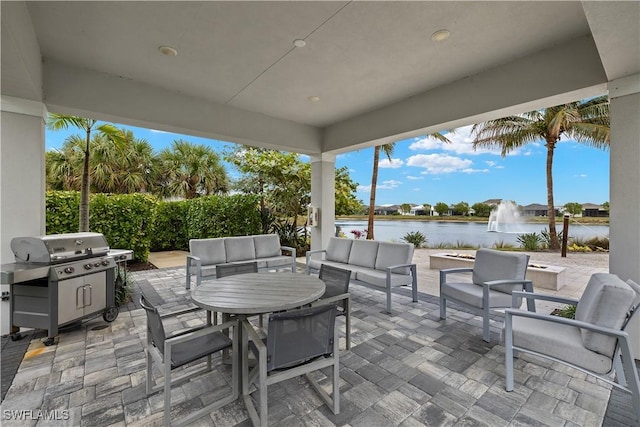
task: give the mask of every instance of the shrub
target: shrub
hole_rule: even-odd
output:
[[[79,228],[79,215],[80,193],[75,191],[47,191],[45,199],[46,207],[46,234],[60,234],[64,233],[77,232]]]
[[[260,234],[262,229],[261,218],[258,205],[258,197],[254,195],[239,195],[221,196],[216,195],[200,197],[188,201],[187,218],[187,239],[236,236]]]
[[[167,202],[161,201],[157,204],[153,226],[154,230],[151,241],[151,251],[174,250],[188,250],[187,225],[187,220],[188,201],[181,201]]]
[[[511,243],[503,242],[505,241],[499,240],[501,241],[497,241],[491,246],[495,249],[511,249],[515,247],[515,245]]]
[[[534,233],[527,233],[518,235],[517,240],[522,246],[526,250],[534,251],[540,249],[540,245],[544,242],[543,238],[538,233],[532,232]]]
[[[416,248],[421,248],[426,244],[428,240],[426,236],[417,230],[416,232],[409,232],[400,240],[402,240],[408,243],[412,243],[415,247]]]
[[[553,311],[552,314],[562,317],[571,319],[575,319],[576,305],[566,305],[562,307]]]

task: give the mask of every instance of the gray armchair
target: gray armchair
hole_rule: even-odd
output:
[[[350,350],[350,334],[351,326],[349,285],[351,274],[350,270],[338,268],[324,263],[320,268],[319,277],[325,284],[326,288],[324,295],[317,301],[311,304],[314,306],[318,305],[335,304],[337,307],[337,316],[345,316],[346,342],[346,348]]]
[[[212,355],[223,350],[230,350],[237,354],[239,326],[237,320],[226,322],[220,325],[203,327],[182,331],[169,336],[165,333],[163,319],[185,313],[194,309],[171,313],[160,316],[158,309],[149,302],[143,294],[139,302],[147,315],[146,376],[146,387],[147,395],[164,390],[164,426],[172,425],[170,417],[171,401],[171,387],[212,370]],[[236,400],[239,394],[238,386],[239,382],[238,362],[234,362],[232,368],[232,378],[231,393],[173,423],[173,425],[184,425],[205,416],[211,412]],[[203,368],[192,370],[181,376],[171,379],[171,372],[175,369],[206,357],[206,364]],[[162,371],[164,379],[160,385],[153,385],[152,370],[153,361],[157,364]],[[220,331],[233,328],[235,338],[231,339]]]
[[[336,305],[324,305],[271,314],[268,323],[268,334],[266,339],[261,339],[248,321],[243,318],[242,368],[243,396],[249,414],[254,425],[268,426],[268,386],[303,374],[334,414],[339,414],[339,354],[337,333],[335,327]],[[331,366],[332,395],[324,391],[310,373]],[[249,387],[256,382],[259,395],[259,415],[249,393]],[[254,369],[249,371],[248,354],[250,350],[257,357],[257,363]]]
[[[541,300],[577,305],[575,319],[571,319],[545,314],[533,313],[516,309],[507,309],[504,330],[505,351],[506,391],[514,390],[514,355],[518,352],[524,352],[565,364],[585,373],[598,378],[631,394],[636,419],[640,425],[640,385],[638,374],[630,348],[627,326],[639,310],[640,298],[640,286],[630,281],[626,283],[613,274],[597,273],[592,276],[579,301],[536,293],[514,292],[513,299],[523,297],[532,301]]]
[[[490,310],[497,308],[507,308],[512,307],[512,300],[511,293],[515,290],[533,292],[533,285],[531,281],[525,279],[529,256],[522,253],[506,252],[483,248],[477,250],[473,268],[457,268],[440,270],[440,319],[446,319],[446,307],[447,301],[452,301],[467,307],[472,311],[483,316],[483,340],[490,343]],[[448,281],[449,274],[471,273],[471,281]],[[527,300],[529,311],[535,311],[535,304],[531,301]]]

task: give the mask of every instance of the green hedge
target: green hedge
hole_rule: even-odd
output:
[[[257,195],[207,196],[180,202],[163,202],[150,195],[142,194],[113,195],[107,194],[93,194],[90,198],[90,230],[104,234],[111,248],[133,249],[135,261],[147,261],[150,250],[188,250],[188,239],[261,234],[261,223]],[[46,193],[46,234],[72,233],[78,231],[79,203],[79,192],[51,191]]]
[[[154,232],[151,241],[151,251],[177,250],[188,250],[187,225],[187,213],[189,206],[189,201],[178,201],[176,202],[160,202],[157,204],[156,213],[154,221]]]
[[[187,215],[187,235],[188,239],[195,238],[224,237],[245,235],[260,234],[262,226],[258,206],[258,197],[254,195],[243,195],[221,196],[213,195],[190,200]]]

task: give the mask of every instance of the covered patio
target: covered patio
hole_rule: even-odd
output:
[[[13,262],[9,244],[13,237],[45,234],[44,125],[48,111],[310,155],[312,167],[312,204],[319,207],[319,225],[312,230],[312,249],[322,249],[334,231],[334,169],[337,154],[608,93],[611,100],[610,253],[609,271],[640,283],[640,120],[640,2],[627,2],[161,2],[1,2],[1,28],[0,263]],[[428,300],[394,318],[377,318],[378,308],[363,289],[357,292],[363,321],[374,325],[365,342],[344,357],[345,395],[365,418],[350,418],[351,424],[374,425],[375,408],[366,406],[375,399],[385,417],[411,426],[422,421],[410,409],[420,403],[425,419],[460,420],[461,404],[479,422],[491,425],[510,414],[524,420],[549,402],[526,403],[540,391],[521,387],[514,393],[504,393],[498,372],[503,355],[500,346],[485,346],[460,325],[471,319],[462,312],[450,322],[438,323]],[[136,349],[143,318],[132,312],[104,331],[88,331],[43,352],[53,361],[60,346],[68,350],[101,355],[101,344],[115,350],[111,369],[119,370],[118,356]],[[568,413],[578,414],[583,425],[599,425],[605,388],[561,372],[562,380],[584,390],[580,399],[566,387],[560,389],[571,396],[556,396]],[[95,371],[93,394],[57,392],[49,396],[51,407],[94,398],[136,386],[143,381],[135,376],[104,383]],[[60,390],[86,382],[87,365],[74,365],[73,357],[66,368],[41,380],[33,395],[42,394],[43,383],[60,382]],[[461,378],[457,370],[430,363],[437,355],[472,374]],[[524,364],[517,367],[521,374],[550,367]],[[323,412],[311,411],[310,424],[324,424]],[[441,406],[433,407],[425,397],[440,393]],[[89,407],[82,410],[83,424],[93,424]],[[391,372],[397,356],[404,360],[401,371]],[[4,310],[0,324],[7,325],[8,313]],[[640,357],[640,343],[637,339],[634,355]],[[555,418],[539,422],[557,426]],[[384,398],[369,399],[384,390]],[[595,409],[596,416],[578,409]],[[38,377],[35,361],[31,376]]]

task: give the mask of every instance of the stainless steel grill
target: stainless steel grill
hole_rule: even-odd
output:
[[[11,247],[16,263],[2,265],[2,283],[11,285],[10,297],[11,307],[11,326],[16,327],[29,327],[49,330],[45,344],[49,345],[53,343],[59,327],[102,314],[105,321],[112,322],[118,315],[118,309],[115,305],[115,270],[117,263],[131,259],[133,251],[125,250],[110,250],[104,235],[97,233],[71,233],[32,237],[18,237],[11,240]]]

